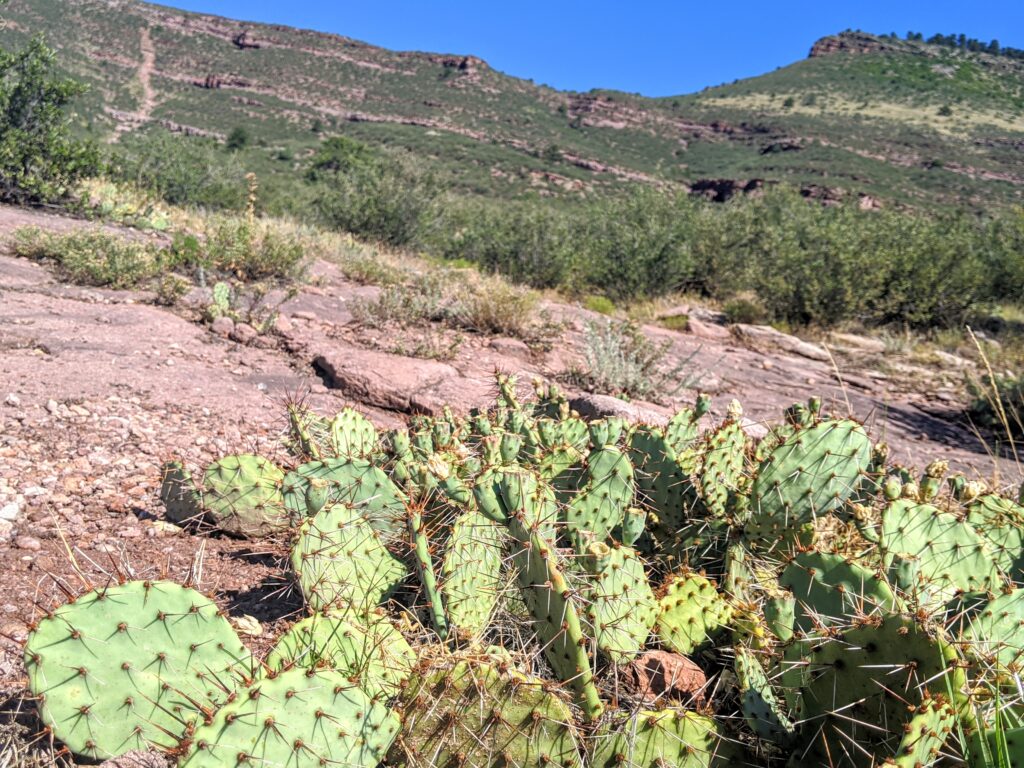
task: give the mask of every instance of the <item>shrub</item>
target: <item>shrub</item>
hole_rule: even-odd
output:
[[[235,151],[243,149],[249,145],[251,140],[250,134],[246,128],[242,126],[237,126],[231,130],[225,141],[225,147],[231,151]]]
[[[583,298],[582,304],[585,309],[605,315],[613,315],[616,310],[615,304],[605,296],[599,295],[589,295]]]
[[[22,204],[52,202],[66,198],[79,180],[98,171],[99,154],[92,144],[72,138],[65,109],[74,97],[84,92],[86,88],[72,80],[53,76],[54,54],[40,39],[34,39],[24,50],[14,53],[0,50],[0,200]]]
[[[37,260],[50,260],[56,263],[60,272],[73,282],[88,285],[122,289],[136,286],[158,274],[164,266],[166,254],[155,246],[126,239],[99,229],[82,229],[67,233],[46,232],[34,227],[18,229],[15,234],[14,250],[17,255]]]
[[[973,398],[967,413],[976,424],[1011,438],[1018,438],[1024,435],[1024,375],[985,376],[981,382],[971,381],[969,388]]]
[[[203,265],[208,269],[232,275],[238,279],[248,281],[271,279],[292,280],[298,277],[302,269],[304,260],[304,249],[300,239],[278,230],[273,225],[246,217],[221,217],[214,220],[207,232],[205,242],[201,248]]]
[[[245,207],[247,191],[245,172],[236,153],[225,153],[219,150],[215,141],[203,138],[177,136],[161,130],[126,135],[112,150],[108,172],[113,179],[128,182],[157,195],[173,205],[195,206],[217,210],[240,210]]]
[[[450,313],[453,324],[479,333],[511,336],[529,341],[537,332],[537,307],[540,299],[535,292],[511,284],[503,278],[496,276],[474,276],[461,285]]]
[[[690,356],[671,368],[666,368],[666,360],[671,342],[657,344],[646,337],[638,325],[629,321],[619,322],[605,321],[587,321],[584,333],[584,366],[568,372],[568,378],[576,385],[597,393],[609,394],[628,399],[639,398],[654,400],[673,395],[681,389],[695,386],[699,378],[696,372],[688,370],[695,355]]]
[[[749,293],[741,293],[723,303],[722,310],[728,323],[753,324],[762,324],[768,320],[768,312],[757,297]]]

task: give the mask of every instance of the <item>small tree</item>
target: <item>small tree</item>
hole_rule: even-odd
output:
[[[250,134],[246,128],[242,126],[236,126],[229,134],[226,140],[225,145],[228,150],[235,151],[243,149],[248,146],[251,140]]]
[[[71,79],[53,76],[54,53],[37,37],[24,50],[16,52],[0,51],[0,200],[22,204],[53,202],[66,198],[80,179],[96,172],[99,165],[99,154],[94,144],[76,139],[71,134],[65,109],[71,100],[85,91],[85,86]]]

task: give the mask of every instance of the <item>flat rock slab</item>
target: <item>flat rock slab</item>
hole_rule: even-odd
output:
[[[734,324],[732,328],[733,334],[740,340],[759,350],[766,348],[779,350],[817,361],[828,362],[830,357],[827,351],[818,345],[781,332],[769,326],[741,324]]]

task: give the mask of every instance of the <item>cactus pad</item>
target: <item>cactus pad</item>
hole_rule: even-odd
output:
[[[317,478],[327,481],[332,487],[332,499],[359,507],[364,517],[374,529],[382,534],[388,542],[404,540],[405,531],[405,513],[408,499],[382,470],[367,461],[360,459],[328,459],[304,464],[285,476],[283,486],[285,506],[293,516],[301,520],[306,514],[305,498],[310,479]]]
[[[386,698],[396,695],[401,684],[410,674],[416,658],[415,653],[398,630],[384,618],[373,614],[363,617],[315,614],[294,624],[278,641],[266,659],[266,666],[275,673],[292,666],[316,669],[332,669],[339,672],[373,698]]]
[[[634,657],[644,645],[658,614],[657,605],[642,563],[633,550],[626,547],[609,547],[602,542],[593,542],[583,563],[593,580],[586,594],[587,601],[586,616],[593,630],[597,647],[613,662],[620,662]]]
[[[304,596],[313,610],[323,610],[329,607],[350,608],[358,613],[363,613],[379,605],[406,575],[403,565],[391,555],[381,542],[379,534],[373,530],[357,509],[343,502],[326,505],[315,517],[305,520],[292,547],[291,560]]]
[[[795,728],[775,694],[768,676],[756,655],[743,647],[736,647],[735,668],[740,694],[740,706],[747,723],[756,735],[780,746],[785,746],[792,740]]]
[[[201,492],[197,487],[192,476],[181,462],[173,461],[165,464],[162,471],[162,482],[160,490],[160,499],[165,507],[167,520],[180,525],[198,522],[204,515]]]
[[[226,619],[209,599],[193,590],[167,581],[132,581],[87,593],[58,609],[37,624],[24,647],[30,690],[39,697],[41,718],[74,754],[94,759],[107,758],[153,745],[169,748],[200,715],[199,708],[210,708],[224,701],[239,682],[253,672],[251,658]]]
[[[789,534],[798,527],[841,506],[855,491],[870,461],[871,445],[864,428],[856,422],[845,420],[824,420],[812,426],[799,429],[773,450],[760,465],[751,489],[751,518],[746,525],[745,534],[750,541],[769,549],[780,537]]]
[[[329,426],[331,448],[334,456],[345,458],[368,458],[377,448],[378,438],[376,430],[372,423],[363,415],[351,408],[345,408],[332,419]]]
[[[196,728],[188,750],[178,763],[181,768],[219,768],[237,765],[288,766],[298,768],[336,765],[354,768],[373,768],[379,764],[402,727],[399,720],[383,703],[373,700],[339,673],[328,670],[313,670],[297,667],[258,681],[234,700],[217,711],[210,723]]]
[[[479,635],[487,627],[499,599],[503,586],[502,573],[502,544],[505,537],[503,530],[495,523],[476,510],[471,510],[458,518],[454,524],[441,570],[441,589],[449,619],[457,630],[472,636]]]
[[[945,603],[958,592],[997,591],[1001,581],[991,555],[983,540],[972,527],[951,513],[944,512],[929,504],[922,504],[910,499],[901,499],[890,503],[883,513],[880,541],[884,565],[901,588],[914,593],[922,603]]]
[[[389,764],[420,768],[455,766],[486,768],[493,766],[558,766],[577,768],[581,765],[570,708],[544,681],[515,671],[503,657],[474,660],[444,657],[428,664],[410,680],[403,698],[403,730],[389,757]]]
[[[929,698],[920,705],[906,725],[904,735],[894,756],[885,761],[884,766],[895,768],[917,768],[934,765],[940,760],[940,751],[953,730],[956,720],[956,710],[942,698]]]
[[[253,455],[236,455],[222,458],[208,467],[203,479],[203,501],[210,519],[218,528],[232,535],[251,537],[261,536],[288,527],[288,521],[281,489],[285,473],[266,458]]]
[[[883,615],[899,609],[901,602],[887,583],[863,566],[834,554],[808,552],[797,555],[786,567],[779,579],[780,586],[790,590],[795,600],[795,631],[805,634],[830,625],[844,626],[870,615]]]
[[[695,712],[668,709],[660,711],[640,711],[631,716],[605,726],[593,736],[588,765],[594,768],[692,768],[722,768],[736,764],[737,750],[722,738],[713,719]]]
[[[671,650],[686,655],[692,653],[707,642],[712,636],[729,622],[732,612],[730,605],[710,580],[696,573],[686,572],[670,577],[662,589],[659,601],[659,614],[654,628],[662,643]]]

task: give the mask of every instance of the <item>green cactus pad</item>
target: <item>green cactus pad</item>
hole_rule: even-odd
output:
[[[380,536],[362,516],[361,510],[344,503],[334,503],[326,506],[314,517],[306,520],[300,528],[291,552],[291,561],[305,599],[314,610],[320,611],[332,606],[364,613],[378,606],[396,587],[406,574],[403,565],[389,553],[380,540]]]
[[[971,526],[951,513],[944,512],[929,504],[922,504],[910,499],[900,499],[889,504],[883,514],[880,535],[880,546],[884,566],[889,570],[892,579],[903,589],[914,594],[921,603],[945,603],[958,592],[997,591],[1002,582],[990,552],[982,539]]]
[[[374,425],[363,415],[351,408],[345,408],[332,419],[329,425],[331,449],[334,457],[347,458],[369,458],[378,447],[378,436]]]
[[[388,759],[388,764],[418,768],[430,766],[459,766],[463,768],[488,768],[501,766],[558,766],[577,768],[581,765],[570,708],[551,688],[547,682],[515,671],[505,658],[498,657],[467,660],[444,656],[425,664],[423,669],[410,680],[403,698],[403,730]]]
[[[454,524],[441,569],[441,589],[449,619],[459,632],[473,636],[481,634],[490,622],[504,586],[502,575],[502,549],[505,536],[501,527],[476,510],[471,510],[458,518]]]
[[[263,536],[288,527],[289,521],[282,494],[284,472],[266,458],[253,455],[236,455],[225,457],[209,466],[203,478],[203,501],[210,519],[217,527],[229,534],[247,537]]]
[[[904,735],[894,756],[886,760],[884,765],[893,768],[920,768],[937,764],[940,759],[940,752],[953,730],[956,723],[956,710],[941,697],[924,701],[906,725]]]
[[[187,752],[180,759],[179,768],[219,768],[238,765],[285,766],[297,768],[335,765],[350,768],[375,768],[386,755],[401,727],[399,719],[385,704],[373,700],[339,673],[328,670],[311,670],[299,667],[282,672],[274,678],[264,678],[217,711],[210,723],[196,728]]]
[[[196,591],[165,581],[133,581],[86,593],[74,601],[60,607],[33,629],[26,642],[24,658],[31,692],[39,697],[41,719],[74,754],[93,759],[104,759],[152,745],[171,749],[189,725],[201,717],[199,707],[210,709],[225,701],[241,680],[252,674],[252,659],[214,603]]]
[[[592,661],[588,655],[580,615],[582,609],[577,595],[569,586],[565,577],[566,567],[552,540],[544,531],[544,494],[536,476],[528,472],[511,470],[502,472],[496,480],[500,505],[516,545],[512,560],[518,571],[518,579],[525,603],[534,619],[534,627],[544,649],[545,658],[560,679],[571,684],[577,695],[577,700],[588,720],[595,720],[604,710],[594,682]],[[478,504],[482,495],[490,492],[477,485]]]
[[[983,537],[992,554],[996,564],[1002,573],[1015,581],[1021,581],[1024,574],[1024,507],[1007,498],[993,494],[983,494],[968,504],[966,521]]]
[[[388,543],[404,540],[407,498],[383,471],[367,461],[360,459],[329,459],[306,463],[284,477],[283,488],[285,506],[294,517],[300,520],[306,516],[305,498],[310,479],[319,478],[332,484],[332,500],[348,503],[360,509],[365,518],[376,531],[380,532]]]
[[[162,482],[160,490],[160,500],[164,504],[167,518],[170,522],[180,525],[199,522],[205,516],[201,492],[197,487],[192,476],[181,462],[173,461],[165,464],[162,471]]]
[[[838,508],[855,492],[870,461],[871,444],[863,427],[856,422],[845,420],[823,420],[813,426],[799,429],[773,450],[760,465],[751,488],[751,517],[744,530],[748,540],[764,549],[770,549],[780,537],[790,536],[796,528]]]
[[[738,489],[743,479],[746,445],[746,436],[738,420],[729,419],[718,430],[707,435],[703,463],[698,476],[698,485],[704,505],[712,516],[721,518],[725,515],[730,492]]]
[[[686,523],[685,509],[689,506],[686,502],[687,489],[692,489],[689,479],[676,461],[676,454],[669,445],[664,433],[657,428],[641,425],[636,428],[630,437],[629,456],[635,468],[638,503],[654,515],[656,521],[655,532],[663,539],[671,539]]]
[[[570,539],[581,555],[586,548],[580,538],[581,532],[591,532],[599,542],[608,539],[613,529],[621,526],[627,508],[632,504],[635,491],[633,468],[628,459],[617,447],[607,445],[591,452],[587,459],[585,471],[585,485],[563,510],[563,522]]]
[[[1024,589],[1017,589],[995,597],[969,619],[969,623],[961,638],[965,643],[963,647],[967,655],[988,665],[997,664],[1006,672],[1017,674],[1024,671]]]
[[[802,729],[802,744],[796,751],[809,765],[865,766],[895,754],[905,726],[912,717],[912,709],[925,701],[927,693],[959,695],[965,685],[963,670],[958,667],[956,651],[949,643],[909,617],[892,615],[859,626],[835,637],[829,636],[795,643],[786,649],[786,662],[789,666],[784,681],[800,688],[800,694],[794,701],[794,715],[797,719],[814,723],[814,727]],[[856,743],[863,749],[850,750],[847,745]]]
[[[732,612],[730,604],[710,580],[696,573],[685,572],[670,577],[661,590],[659,600],[659,613],[654,629],[663,645],[674,651],[685,655],[690,654],[706,643],[729,622]]]
[[[592,580],[586,593],[587,605],[585,613],[597,646],[612,661],[617,663],[631,659],[643,648],[658,614],[658,605],[649,584],[642,562],[633,550],[627,547],[609,547],[602,542],[593,542],[582,562]]]
[[[780,746],[787,746],[792,739],[796,728],[784,710],[773,690],[771,682],[761,663],[753,652],[742,647],[737,647],[734,666],[740,693],[740,704],[741,710],[748,725],[757,736]]]
[[[740,754],[738,749],[724,739],[712,718],[693,712],[668,709],[660,711],[639,711],[632,715],[604,725],[591,737],[589,766],[593,768],[722,768],[739,764]]]
[[[863,566],[834,554],[808,552],[797,555],[785,568],[779,579],[780,586],[791,591],[795,601],[795,619],[794,630],[805,635],[826,626],[845,626],[860,618],[889,613],[899,609],[903,604],[885,581]]]
[[[664,428],[665,442],[677,456],[693,447],[699,436],[699,419],[703,414],[700,409],[683,408],[671,418]]]
[[[264,663],[274,674],[294,665],[316,669],[332,669],[340,673],[373,698],[387,698],[397,695],[400,685],[410,675],[417,656],[400,632],[383,617],[372,614],[362,617],[315,614],[296,623],[280,637]]]

